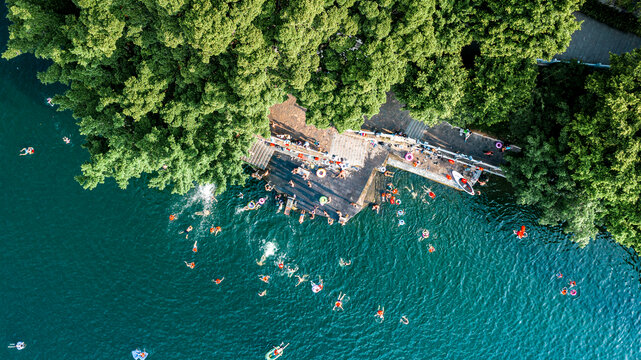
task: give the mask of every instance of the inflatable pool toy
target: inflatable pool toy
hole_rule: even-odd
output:
[[[20,341],[14,344],[13,343],[8,346],[8,348],[14,348],[18,350],[23,350],[26,346],[26,344],[24,342]]]
[[[323,205],[327,203],[328,202],[328,198],[324,196],[321,196],[319,199],[320,204]]]
[[[266,202],[266,198],[261,198],[258,200],[258,204],[262,205]]]
[[[289,344],[289,343],[283,346],[283,343],[280,344],[282,345],[275,347],[266,354],[265,357],[266,360],[272,360],[277,359],[282,356],[284,350]]]
[[[321,284],[316,284],[312,282],[311,281],[312,289],[313,293],[317,293],[321,291],[323,289],[323,285]]]
[[[395,202],[396,205],[401,205],[401,203],[402,203],[400,199],[396,199]]]
[[[501,149],[503,147],[503,143],[501,141],[497,141],[496,143],[495,141],[495,145],[497,149]]]
[[[423,230],[422,233],[422,238],[424,238],[424,239],[428,238],[430,234],[428,230]]]
[[[323,168],[319,168],[316,172],[316,176],[320,178],[324,178],[326,175],[326,170]]]
[[[414,158],[412,153],[408,152],[407,154],[406,152],[405,159],[405,160],[410,161],[412,161]]]
[[[576,296],[577,294],[577,290],[573,289],[570,290],[570,295],[572,296]]]
[[[134,359],[139,360],[144,360],[147,358],[148,354],[146,351],[142,351],[138,349],[135,350],[131,352]]]
[[[400,219],[398,223],[399,226],[405,225],[405,221],[402,219]]]
[[[474,195],[475,193],[471,185],[467,181],[462,181],[464,178],[461,174],[456,171],[452,171],[452,176],[454,180],[459,187],[466,192],[471,195]]]
[[[405,215],[405,211],[403,210],[398,210],[397,213],[398,216],[403,216]]]
[[[252,210],[256,208],[256,205],[254,201],[250,201],[247,205],[247,208],[250,210]]]

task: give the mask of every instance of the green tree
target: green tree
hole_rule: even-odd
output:
[[[292,93],[307,110],[307,121],[318,126],[334,126],[338,129],[359,128],[365,116],[375,115],[393,85],[398,85],[413,111],[424,119],[450,115],[461,96],[461,80],[465,73],[458,58],[462,47],[476,39],[485,50],[495,45],[510,50],[502,55],[528,58],[560,49],[567,41],[566,32],[575,26],[571,15],[573,0],[557,2],[543,0],[537,6],[513,4],[508,9],[498,2],[467,2],[424,0],[274,0],[143,0],[135,2],[122,0],[79,0],[75,1],[7,0],[10,38],[3,58],[10,59],[26,52],[51,61],[51,66],[38,77],[45,83],[59,82],[69,86],[65,92],[53,98],[62,110],[71,110],[78,120],[91,157],[77,178],[85,188],[92,188],[112,177],[124,188],[131,179],[147,175],[151,187],[186,193],[194,184],[216,183],[220,192],[229,184],[243,183],[244,177],[241,156],[246,154],[256,134],[268,134],[268,108]],[[510,24],[505,32],[498,31],[501,23]],[[448,78],[437,76],[443,70]]]

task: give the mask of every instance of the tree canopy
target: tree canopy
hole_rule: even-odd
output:
[[[406,100],[412,113],[428,120],[451,115],[463,96],[463,81],[469,74],[461,67],[460,50],[474,40],[480,44],[482,54],[504,65],[507,58],[527,59],[550,56],[563,50],[577,25],[571,14],[581,0],[542,0],[530,3],[480,0],[464,1],[424,0],[146,0],[136,1],[114,0],[7,0],[10,38],[3,58],[10,59],[26,52],[53,62],[39,78],[46,83],[61,82],[69,89],[53,98],[62,110],[71,110],[78,120],[91,157],[77,178],[85,188],[92,188],[112,177],[124,188],[131,179],[147,174],[152,187],[184,193],[196,184],[215,183],[221,192],[226,185],[244,182],[241,156],[247,152],[256,134],[266,134],[269,130],[267,116],[270,107],[292,93],[307,110],[307,122],[319,126],[334,126],[340,130],[360,127],[364,116],[374,115],[385,100],[385,93],[398,84],[399,99]],[[477,73],[490,78],[487,68],[480,67]]]
[[[577,241],[584,244],[596,235],[599,227],[607,229],[618,243],[641,249],[641,79],[641,49],[627,54],[611,56],[611,70],[595,71],[577,64],[558,64],[540,71],[533,109],[529,117],[513,120],[514,132],[524,140],[524,152],[511,158],[506,170],[507,179],[513,183],[520,202],[539,206],[542,210],[541,222],[545,224],[565,223],[565,230],[574,234]]]

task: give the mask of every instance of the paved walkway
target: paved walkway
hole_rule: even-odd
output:
[[[591,18],[581,13],[577,12],[575,15],[578,21],[583,21],[581,28],[572,35],[572,39],[569,46],[564,53],[556,55],[554,58],[561,60],[579,60],[586,63],[593,63],[610,64],[609,53],[620,54],[628,52],[641,47],[641,38],[632,34],[623,32],[610,27]]]
[[[401,103],[397,101],[392,93],[388,93],[387,102],[381,106],[379,113],[366,121],[363,126],[363,130],[387,133],[404,133],[409,137],[423,142],[427,142],[431,145],[457,154],[472,156],[472,158],[494,166],[500,166],[503,162],[503,154],[495,145],[497,140],[474,132],[467,140],[460,134],[461,128],[452,127],[449,123],[444,122],[431,128],[420,122],[410,117],[409,112],[403,109]],[[493,156],[484,155],[488,151],[493,151]],[[519,147],[513,147],[513,151],[520,151]]]

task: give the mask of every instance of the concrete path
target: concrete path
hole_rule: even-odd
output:
[[[623,32],[610,27],[591,18],[577,11],[575,15],[578,21],[583,21],[581,28],[572,35],[572,39],[569,46],[564,53],[556,55],[554,58],[560,60],[579,60],[586,63],[600,64],[610,64],[609,53],[620,54],[628,52],[641,47],[641,38],[632,34]]]

